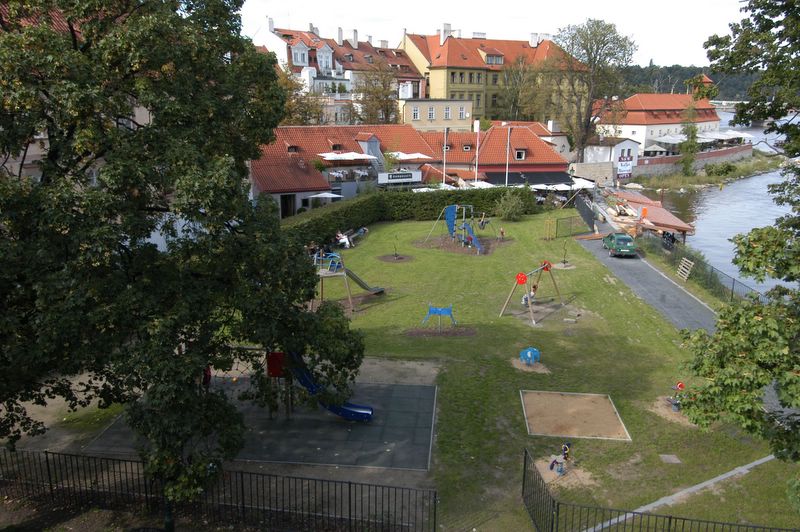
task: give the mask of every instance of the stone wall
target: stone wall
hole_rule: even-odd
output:
[[[596,163],[571,163],[569,167],[569,172],[571,176],[585,178],[594,181],[600,186],[605,186],[606,183],[610,184],[614,176],[614,168],[612,162],[600,162]]]
[[[638,165],[633,168],[633,177],[663,175],[679,173],[681,169],[680,163],[681,155],[674,156],[646,157],[640,157],[638,161]],[[748,144],[713,151],[701,152],[696,155],[696,159],[693,165],[694,170],[698,170],[710,163],[731,162],[751,157],[752,155],[752,145]]]

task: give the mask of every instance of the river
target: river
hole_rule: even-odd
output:
[[[768,185],[781,182],[780,170],[767,173],[739,180],[720,187],[713,187],[682,193],[669,191],[663,194],[663,198],[653,191],[647,191],[647,195],[655,199],[663,199],[664,206],[683,220],[695,225],[695,235],[687,237],[687,244],[701,251],[711,265],[761,292],[768,290],[779,282],[769,279],[762,283],[743,277],[733,263],[734,245],[730,240],[734,235],[747,232],[751,229],[771,225],[779,217],[789,213],[791,207],[775,205],[768,191]],[[745,131],[755,136],[754,144],[767,152],[765,145],[755,143],[765,138],[771,143],[777,138],[773,133],[766,138],[762,129],[736,127],[737,130]],[[726,128],[732,114],[721,112],[722,128]]]

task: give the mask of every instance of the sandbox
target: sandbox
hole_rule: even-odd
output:
[[[612,440],[631,441],[630,436],[621,419],[610,397],[604,394],[558,392],[519,390],[529,435]]]

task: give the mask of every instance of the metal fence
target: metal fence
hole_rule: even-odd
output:
[[[666,248],[662,239],[651,233],[646,231],[638,241],[645,252],[658,254],[671,265],[677,268],[683,258],[691,260],[694,264],[689,278],[705,288],[724,301],[733,301],[737,299],[744,299],[750,297],[756,297],[763,304],[770,302],[768,297],[739,280],[708,264],[700,253],[679,242],[674,242],[671,249]]]
[[[556,238],[568,237],[589,232],[589,229],[581,216],[572,216],[570,217],[558,218],[556,221]]]
[[[238,523],[274,530],[335,530],[434,531],[437,525],[437,497],[435,491],[360,483],[274,475],[225,470],[218,478],[195,502],[177,505],[174,509],[176,515],[187,519],[229,524]],[[57,453],[1,450],[0,455],[0,495],[64,507],[87,507],[145,509],[152,512],[163,511],[164,501],[160,483],[146,475],[141,462],[136,461]]]
[[[574,202],[575,206],[586,225],[590,230],[594,230],[595,224],[595,213],[592,207],[592,202],[588,197],[578,194],[575,198]]]
[[[535,467],[533,455],[525,448],[524,455],[522,490],[523,502],[536,530],[540,532],[578,531],[587,532],[611,531],[652,532],[658,531],[705,532],[792,532],[800,529],[786,529],[753,525],[736,524],[622,510],[560,502],[552,495],[540,473]]]

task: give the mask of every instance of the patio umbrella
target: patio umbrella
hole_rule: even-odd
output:
[[[320,193],[309,196],[309,198],[324,198],[329,199],[338,198],[342,198],[343,196],[341,195],[329,192],[323,192],[321,193]]]

